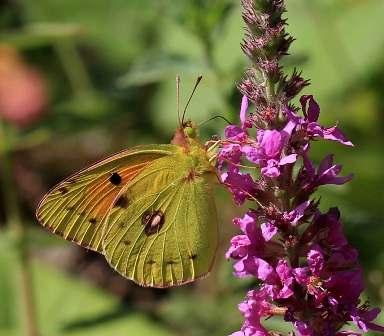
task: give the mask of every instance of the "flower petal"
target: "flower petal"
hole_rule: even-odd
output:
[[[246,115],[249,105],[247,96],[244,95],[242,99],[240,114],[240,118],[242,127],[244,127],[246,120]]]
[[[323,134],[323,138],[329,140],[336,141],[344,145],[353,147],[354,146],[352,142],[348,140],[346,136],[344,135],[340,129],[336,127],[332,127],[332,128],[325,129]]]
[[[289,155],[284,157],[280,160],[279,165],[282,166],[288,164],[290,164],[296,162],[297,158],[297,154],[291,154]]]
[[[263,223],[261,226],[262,234],[265,240],[265,241],[269,241],[275,236],[278,231],[277,227],[272,224],[273,223],[268,222],[267,223]]]

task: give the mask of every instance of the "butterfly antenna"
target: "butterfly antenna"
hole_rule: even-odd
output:
[[[219,115],[215,116],[205,121],[202,122],[197,126],[200,127],[205,124],[215,119],[219,119],[218,118],[223,120],[227,122],[229,126],[230,124],[231,126],[231,122],[228,119],[223,116]]]
[[[202,75],[199,75],[195,83],[195,85],[192,92],[190,96],[183,112],[182,119],[181,118],[182,124],[182,125],[184,124],[184,120],[187,109],[195,92],[203,77]]]
[[[178,117],[179,127],[182,127],[182,125],[180,113],[180,84],[181,80],[180,79],[180,75],[177,75],[176,78],[176,88],[177,112]]]

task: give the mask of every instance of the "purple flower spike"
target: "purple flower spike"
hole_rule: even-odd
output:
[[[236,204],[242,205],[247,201],[254,202],[244,216],[232,221],[241,233],[232,238],[225,258],[234,260],[234,275],[239,278],[250,277],[255,280],[254,290],[249,291],[245,300],[238,307],[245,320],[240,330],[231,336],[355,336],[362,335],[369,331],[384,332],[384,328],[373,322],[380,310],[361,303],[360,297],[364,289],[362,268],[359,263],[357,250],[350,245],[344,233],[339,210],[335,207],[323,214],[319,208],[320,201],[312,197],[318,187],[326,184],[341,185],[352,180],[352,175],[340,176],[342,166],[334,163],[334,155],[328,154],[316,168],[311,159],[312,142],[323,139],[337,142],[347,146],[354,146],[337,126],[325,127],[319,123],[320,107],[312,95],[305,95],[300,98],[301,111],[292,101],[309,83],[296,69],[291,76],[285,76],[280,62],[294,39],[285,30],[286,20],[281,17],[285,11],[285,0],[241,0],[243,18],[247,29],[241,47],[252,63],[237,87],[243,95],[240,111],[240,125],[230,125],[225,130],[225,136],[217,156],[217,166],[222,182],[232,194]],[[267,329],[261,322],[271,316],[280,317],[292,325],[289,333]],[[352,324],[361,331],[344,329]],[[250,108],[253,113],[251,117],[247,115]]]

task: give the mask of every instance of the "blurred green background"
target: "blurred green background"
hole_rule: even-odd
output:
[[[140,144],[169,142],[177,123],[175,96],[175,75],[182,76],[182,98],[184,103],[198,74],[204,74],[204,79],[188,113],[192,119],[199,122],[219,113],[236,122],[241,97],[234,86],[248,63],[239,46],[243,33],[239,2],[235,0],[0,0],[0,116],[3,120],[0,136],[0,148],[12,161],[11,180],[6,174],[7,167],[1,161],[0,230],[0,336],[23,335],[22,276],[33,289],[37,321],[42,336],[67,335],[83,335],[222,336],[239,329],[242,319],[236,308],[252,282],[232,278],[230,264],[224,260],[224,252],[234,231],[230,219],[246,209],[235,209],[231,197],[219,190],[217,196],[220,215],[221,246],[215,267],[210,277],[195,284],[169,290],[156,290],[140,288],[111,271],[102,258],[55,237],[39,227],[33,215],[37,202],[50,187],[72,172],[95,160],[126,147]],[[288,5],[289,30],[297,39],[285,61],[286,71],[299,67],[313,83],[304,93],[314,93],[322,106],[322,124],[331,125],[337,121],[357,146],[351,150],[332,143],[315,143],[314,158],[319,161],[327,152],[336,152],[336,160],[344,165],[344,173],[355,172],[354,182],[342,187],[328,187],[321,190],[323,209],[336,205],[341,208],[348,237],[360,251],[371,304],[384,305],[384,168],[383,156],[384,136],[384,35],[381,30],[384,8],[383,0],[289,0]],[[201,131],[203,139],[222,133],[225,124],[217,120],[205,125]],[[10,204],[19,208],[25,233],[6,215],[10,210]]]

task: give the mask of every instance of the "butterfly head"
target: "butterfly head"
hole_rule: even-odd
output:
[[[189,152],[190,147],[199,144],[198,137],[198,129],[197,125],[190,120],[185,120],[186,113],[187,109],[196,90],[198,86],[202,79],[201,74],[197,79],[191,94],[189,98],[182,114],[182,116],[180,112],[180,77],[178,76],[176,77],[177,95],[177,109],[179,125],[171,142],[171,143],[182,147]]]
[[[171,143],[186,148],[184,149],[189,149],[190,146],[197,142],[198,142],[198,128],[196,124],[189,120],[190,121],[183,122],[183,124],[178,128],[177,129]]]
[[[191,120],[184,122],[182,126],[183,130],[184,133],[186,137],[192,139],[196,139],[198,136],[198,131],[197,127]]]

